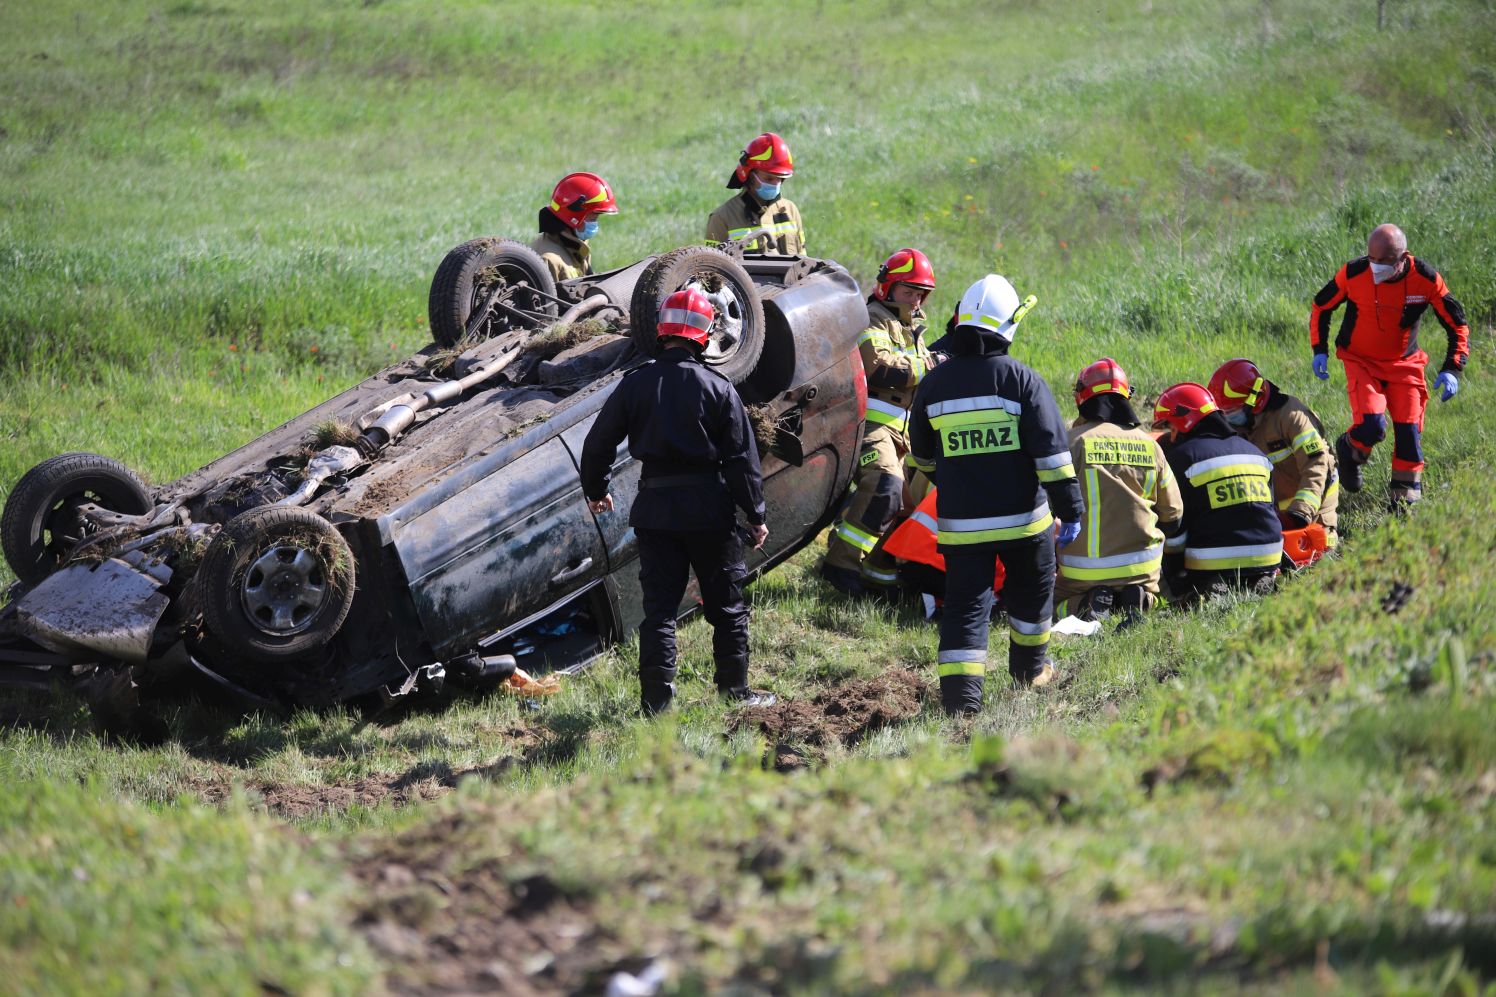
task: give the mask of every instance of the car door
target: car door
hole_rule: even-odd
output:
[[[566,599],[603,576],[608,566],[599,530],[582,497],[578,469],[560,439],[554,437],[400,526],[394,540],[423,626],[438,654],[471,646],[480,638],[521,622]]]

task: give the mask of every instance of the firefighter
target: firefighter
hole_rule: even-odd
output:
[[[799,209],[793,202],[782,196],[782,185],[794,174],[790,149],[779,135],[767,131],[754,138],[740,156],[739,163],[726,185],[729,189],[740,191],[712,212],[707,222],[706,239],[715,242],[735,241],[762,229],[768,232],[744,244],[748,251],[771,255],[794,256],[805,253],[805,237]]]
[[[1183,495],[1183,529],[1165,541],[1164,573],[1172,592],[1186,603],[1235,589],[1266,593],[1276,577],[1283,550],[1282,535],[1271,486],[1272,464],[1258,448],[1236,434],[1218,409],[1209,390],[1196,382],[1176,383],[1161,394],[1154,409],[1154,428],[1165,430],[1164,451]]]
[[[1182,496],[1159,443],[1143,430],[1129,401],[1131,390],[1126,372],[1112,358],[1103,358],[1082,369],[1074,386],[1074,397],[1080,415],[1069,431],[1070,452],[1084,498],[1085,514],[1080,535],[1058,552],[1059,574],[1056,585],[1056,619],[1072,614],[1089,620],[1116,608],[1123,614],[1122,626],[1132,625],[1158,599],[1164,540],[1180,531],[1183,512]]]
[[[659,358],[627,374],[605,403],[584,442],[580,470],[584,494],[594,514],[611,513],[614,504],[607,490],[619,443],[627,436],[630,454],[642,464],[638,495],[628,520],[637,537],[644,618],[640,626],[639,662],[643,711],[649,716],[667,709],[674,697],[676,668],[675,619],[692,569],[698,579],[706,618],[714,627],[715,682],[722,696],[746,705],[771,705],[776,697],[749,689],[749,610],[743,598],[745,537],[735,522],[735,506],[747,519],[746,539],[759,549],[767,538],[761,474],[752,429],[733,384],[699,361],[715,312],[703,292],[690,287],[668,296],[658,320]]]
[[[1335,546],[1339,486],[1335,459],[1324,437],[1322,421],[1307,405],[1262,376],[1254,362],[1239,357],[1222,364],[1212,375],[1208,388],[1223,416],[1239,433],[1265,453],[1273,465],[1272,486],[1281,526],[1286,530],[1301,529],[1316,521],[1324,526],[1328,545]]]
[[[1335,441],[1340,483],[1351,492],[1363,488],[1362,468],[1387,432],[1387,415],[1391,416],[1394,445],[1388,504],[1394,510],[1405,508],[1421,498],[1421,473],[1424,466],[1421,435],[1428,395],[1425,370],[1429,358],[1418,342],[1418,326],[1424,313],[1431,308],[1447,334],[1447,347],[1436,382],[1443,403],[1455,396],[1469,352],[1469,331],[1464,311],[1434,267],[1408,254],[1405,234],[1396,225],[1384,224],[1371,231],[1366,256],[1347,262],[1314,298],[1309,323],[1315,376],[1328,380],[1331,314],[1344,303],[1348,309],[1335,338],[1336,355],[1344,364],[1353,425]]]
[[[922,339],[927,325],[921,306],[936,283],[929,259],[921,251],[907,247],[892,254],[878,270],[876,291],[867,299],[868,326],[857,339],[868,388],[866,421],[855,474],[856,489],[841,520],[834,526],[821,573],[832,586],[849,595],[896,593],[899,579],[895,561],[877,545],[902,512],[906,487],[905,461],[909,451],[907,432],[908,411],[915,389],[931,363]],[[917,486],[919,499],[928,489],[922,480]]]
[[[615,214],[618,210],[611,188],[603,178],[593,172],[570,173],[555,186],[548,205],[539,211],[539,236],[529,245],[543,258],[556,282],[593,274],[589,241],[599,230],[598,218],[603,214]]]
[[[955,330],[946,338],[951,356],[928,374],[918,388],[910,415],[910,446],[914,465],[933,477],[938,489],[936,499],[938,545],[946,566],[946,597],[940,627],[938,670],[943,705],[950,714],[975,712],[981,707],[995,571],[994,553],[1006,572],[1004,591],[1009,623],[1008,671],[1016,685],[1042,687],[1053,681],[1056,672],[1047,652],[1052,617],[1055,562],[1053,531],[1056,514],[1061,521],[1060,540],[1065,545],[1078,536],[1083,508],[1061,415],[1045,380],[1008,354],[1017,327],[1037,301],[1032,295],[1022,302],[1007,279],[992,273],[973,284],[961,298]]]

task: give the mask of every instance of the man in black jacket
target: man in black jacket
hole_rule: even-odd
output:
[[[642,463],[639,493],[629,516],[638,544],[644,617],[640,627],[640,669],[642,705],[647,715],[669,707],[675,691],[676,661],[675,620],[692,568],[697,575],[707,620],[714,626],[715,681],[722,695],[746,705],[769,705],[775,697],[749,689],[748,608],[742,595],[746,569],[734,507],[742,510],[748,522],[747,539],[760,548],[768,536],[759,463],[749,420],[733,385],[697,359],[709,338],[715,310],[702,292],[689,288],[670,295],[661,311],[657,328],[662,350],[657,360],[626,375],[602,408],[584,442],[580,470],[584,494],[595,515],[613,511],[608,484],[618,445],[627,437],[631,455]]]
[[[1017,326],[1036,300],[1031,296],[1021,304],[1009,281],[991,274],[970,287],[962,298],[953,330],[944,340],[951,357],[926,375],[916,392],[910,416],[910,461],[934,478],[937,489],[938,548],[946,563],[946,594],[939,644],[938,667],[943,705],[950,714],[977,712],[981,707],[996,559],[1000,557],[1005,571],[1004,598],[1010,627],[1008,665],[1014,683],[1039,688],[1052,682],[1056,673],[1047,653],[1053,607],[1055,548],[1052,532],[1057,514],[1062,546],[1077,537],[1084,508],[1073,465],[1066,428],[1049,387],[1039,375],[1007,354]]]

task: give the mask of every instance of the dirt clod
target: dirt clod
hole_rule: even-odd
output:
[[[874,678],[850,682],[827,690],[809,701],[786,700],[771,706],[745,709],[735,722],[735,730],[757,727],[772,743],[765,761],[780,771],[791,771],[806,765],[806,755],[820,756],[834,744],[852,748],[879,729],[908,720],[918,713],[930,689],[919,676],[905,669],[896,669]]]

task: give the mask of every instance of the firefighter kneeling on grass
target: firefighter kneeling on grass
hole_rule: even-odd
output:
[[[1123,627],[1135,623],[1158,598],[1164,540],[1180,531],[1183,512],[1181,493],[1159,444],[1143,430],[1129,402],[1131,391],[1126,373],[1113,359],[1103,358],[1082,369],[1074,388],[1079,417],[1070,429],[1070,452],[1086,505],[1080,536],[1059,550],[1059,577],[1056,584],[1056,619],[1072,614],[1089,621],[1120,609]]]
[[[1314,522],[1324,526],[1326,547],[1335,547],[1339,488],[1335,459],[1323,434],[1323,423],[1309,407],[1262,376],[1254,362],[1239,357],[1222,364],[1211,377],[1209,390],[1226,420],[1242,435],[1266,454],[1273,466],[1272,475],[1273,496],[1283,530],[1300,530]]]
[[[1154,410],[1154,428],[1166,430],[1164,450],[1184,497],[1184,529],[1165,541],[1164,576],[1172,593],[1183,602],[1193,602],[1235,589],[1263,593],[1269,591],[1277,574],[1284,544],[1271,486],[1272,464],[1258,448],[1235,434],[1204,385],[1188,382],[1171,386],[1160,395]]]
[[[931,365],[931,357],[922,340],[927,325],[921,306],[935,284],[934,270],[924,253],[907,247],[892,254],[879,270],[877,289],[867,300],[868,327],[857,339],[868,388],[866,423],[855,476],[856,489],[841,520],[834,526],[821,575],[835,588],[849,595],[897,593],[899,574],[893,559],[878,544],[903,509],[906,484],[904,468],[909,449],[907,433],[908,410],[915,390]],[[916,504],[928,489],[921,483],[912,487],[912,499]]]
[[[969,713],[981,709],[996,554],[1006,571],[1005,599],[1010,625],[1008,668],[1016,685],[1041,687],[1052,682],[1056,672],[1047,654],[1053,604],[1055,560],[1053,530],[1056,513],[1060,517],[1062,544],[1078,535],[1083,506],[1061,417],[1049,387],[1039,375],[1007,354],[1016,328],[1037,299],[1020,300],[1012,285],[1002,276],[989,275],[971,286],[961,298],[954,330],[946,339],[951,356],[928,374],[918,388],[910,414],[911,463],[935,479],[939,549],[946,561],[946,595],[939,638],[938,671],[943,705],[949,713]]]

